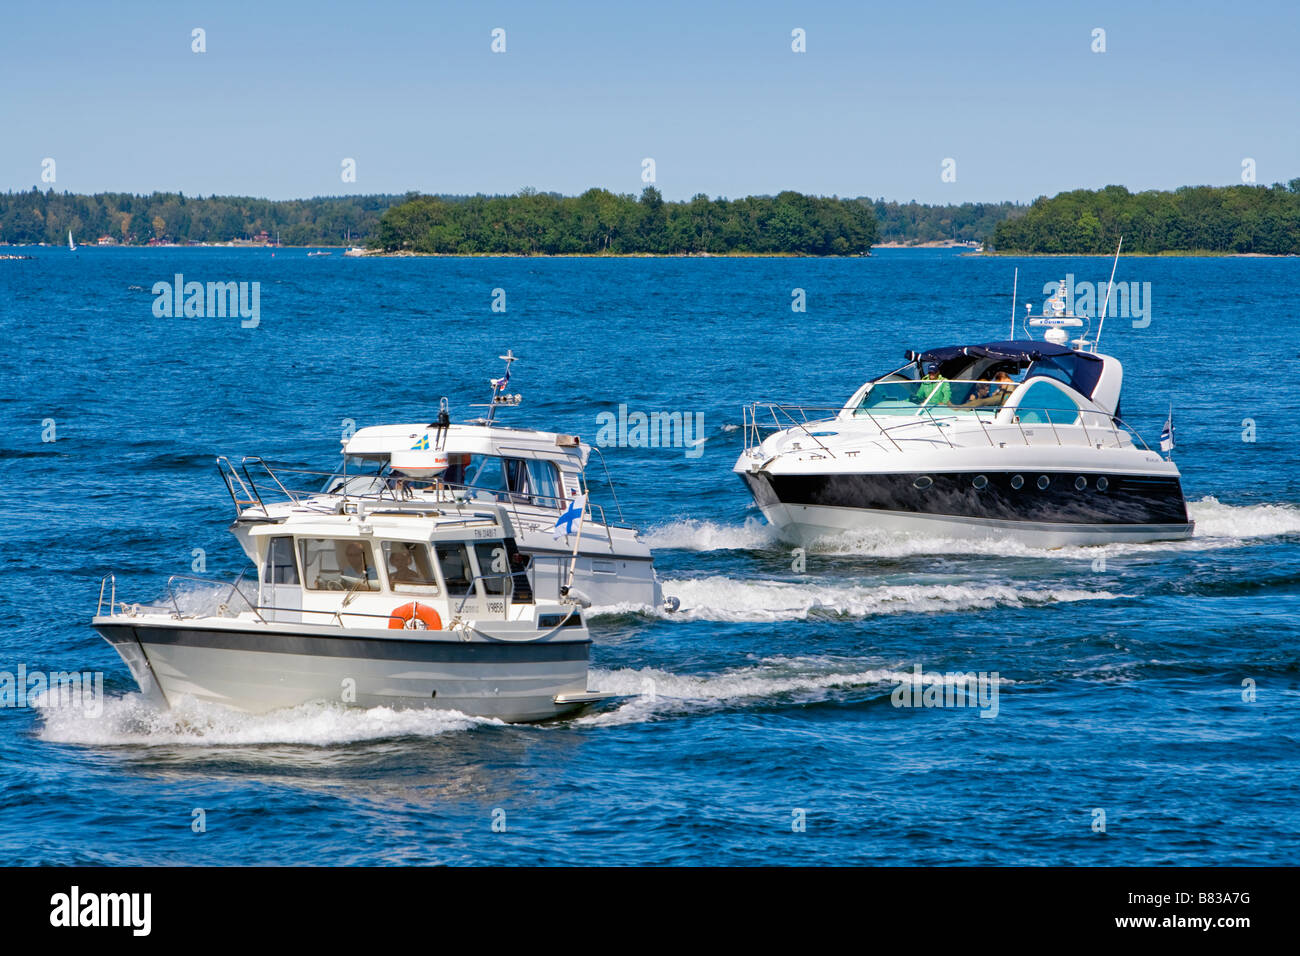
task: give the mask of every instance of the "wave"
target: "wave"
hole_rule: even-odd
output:
[[[772,527],[755,517],[749,517],[741,526],[727,525],[705,520],[685,519],[652,528],[641,535],[642,540],[652,549],[700,551],[729,550],[767,550],[781,546],[779,539]]]
[[[916,675],[909,665],[862,667],[858,663],[820,658],[775,658],[759,664],[726,670],[714,675],[684,675],[653,668],[609,670],[591,668],[589,682],[594,689],[627,697],[618,707],[577,718],[571,723],[581,726],[601,726],[643,722],[664,715],[749,704],[754,705],[786,700],[804,703],[826,700],[837,692],[873,687],[883,696],[900,684],[917,684]],[[924,670],[922,676],[942,686],[969,684],[966,674]],[[1014,684],[1010,679],[998,677],[998,685]]]
[[[1000,607],[1026,607],[1076,601],[1114,599],[1119,596],[1108,591],[1065,588],[1020,588],[1008,585],[968,584],[836,585],[770,580],[745,581],[721,576],[663,581],[664,594],[680,599],[681,609],[672,613],[644,606],[617,605],[591,608],[590,617],[636,613],[678,621],[767,622],[845,617],[860,618],[892,614],[943,612]]]
[[[1218,537],[1239,539],[1300,533],[1300,508],[1283,504],[1226,505],[1211,495],[1194,502],[1189,502],[1189,512],[1196,523],[1195,537]]]
[[[43,725],[37,733],[40,739],[50,742],[99,746],[148,745],[185,745],[202,746],[288,744],[326,746],[397,737],[428,737],[500,722],[491,719],[470,717],[455,711],[430,709],[350,708],[338,702],[314,702],[265,714],[248,714],[187,698],[168,710],[160,710],[138,693],[104,699],[102,713],[68,707],[42,708]]]

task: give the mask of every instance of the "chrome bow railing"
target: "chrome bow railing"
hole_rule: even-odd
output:
[[[745,452],[750,455],[774,432],[787,431],[807,439],[810,445],[799,450],[819,452],[834,459],[861,446],[839,440],[829,445],[821,439],[833,437],[824,433],[866,418],[875,428],[854,437],[887,451],[905,452],[910,442],[941,443],[953,448],[970,444],[953,440],[953,428],[970,423],[978,424],[983,443],[995,448],[1011,445],[1081,445],[1117,448],[1131,446],[1151,450],[1136,430],[1118,417],[1094,410],[1018,405],[969,406],[928,403],[909,410],[894,406],[886,410],[861,406],[769,402],[760,400],[743,408]]]

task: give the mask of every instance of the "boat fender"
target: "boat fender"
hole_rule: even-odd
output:
[[[391,614],[388,625],[389,629],[417,629],[442,630],[442,622],[440,616],[436,610],[426,605],[422,605],[417,602],[412,602],[395,609]]]
[[[592,606],[592,601],[585,593],[578,589],[570,586],[562,586],[560,590],[562,597],[570,598],[582,607],[588,608]]]

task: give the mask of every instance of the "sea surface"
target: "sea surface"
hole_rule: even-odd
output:
[[[28,249],[34,260],[0,262],[0,328],[5,346],[0,404],[0,671],[102,671],[106,698],[99,716],[68,708],[0,707],[0,862],[7,864],[1300,864],[1300,445],[1293,440],[1299,351],[1285,307],[1300,289],[1300,259],[1137,258],[1120,260],[1117,281],[1150,283],[1150,324],[1108,318],[1101,348],[1125,362],[1124,415],[1153,445],[1171,408],[1195,537],[1178,543],[1049,550],[909,537],[845,536],[810,551],[803,571],[764,523],[730,468],[743,446],[742,405],[763,398],[835,404],[913,349],[1007,338],[1015,268],[1020,302],[1042,307],[1045,284],[1067,274],[1105,286],[1109,259],[981,258],[934,250],[885,250],[857,259],[353,259],[292,249]],[[625,519],[641,528],[679,613],[612,607],[593,617],[593,686],[628,695],[609,709],[545,726],[511,726],[440,712],[350,710],[324,703],[255,718],[197,705],[160,713],[141,702],[125,664],[89,626],[103,574],[116,572],[119,598],[148,602],[202,557],[203,576],[230,579],[247,563],[227,529],[235,512],[213,465],[216,454],[255,455],[332,466],[348,426],[432,419],[444,395],[456,420],[475,416],[507,348],[519,356],[510,385],[524,400],[502,420],[596,437],[601,411],[700,413],[702,446],[604,449]],[[187,281],[260,282],[258,326],[232,318],[156,318],[152,287],[181,273]],[[974,708],[893,706],[891,694],[922,672],[997,674],[997,717]],[[599,465],[589,470],[596,501],[616,510]]]

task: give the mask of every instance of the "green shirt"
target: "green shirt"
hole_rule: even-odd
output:
[[[951,405],[952,401],[950,382],[943,379],[928,379],[922,381],[918,387],[917,394],[919,403],[933,405]]]

